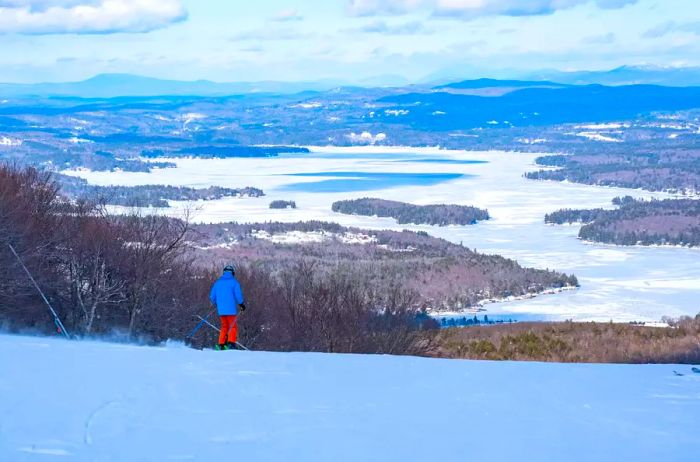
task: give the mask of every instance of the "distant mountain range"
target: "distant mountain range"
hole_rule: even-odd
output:
[[[584,85],[591,84],[614,85],[653,84],[665,86],[700,86],[700,67],[671,67],[649,66],[623,66],[609,70],[589,71],[574,71],[570,72],[551,69],[524,72],[512,69],[480,71],[465,65],[462,70],[458,65],[432,74],[420,82],[432,86],[441,86],[464,80],[470,75],[472,81],[487,80],[504,82],[543,82],[574,85]],[[484,80],[480,77],[491,77]]]
[[[622,66],[608,71],[583,71],[577,72],[543,71],[527,74],[522,77],[533,80],[550,80],[565,84],[583,85],[590,84],[617,85],[651,84],[667,86],[700,86],[700,67],[684,67],[680,68],[649,66]]]
[[[338,87],[338,81],[290,82],[247,82],[219,83],[206,80],[188,81],[168,80],[128,74],[101,74],[84,81],[61,83],[15,84],[0,84],[0,96],[10,97],[25,96],[68,96],[88,98],[108,98],[124,96],[157,96],[161,95],[176,96],[218,96],[257,93],[291,94],[311,90],[323,91]]]
[[[110,98],[124,96],[140,97],[149,96],[219,96],[253,94],[294,94],[306,91],[328,91],[348,84],[337,80],[323,80],[303,82],[279,82],[275,81],[219,83],[205,80],[189,81],[168,80],[129,74],[102,74],[83,81],[62,83],[17,84],[0,84],[0,97],[39,96],[56,96],[94,98]],[[460,81],[456,78],[448,79],[434,79],[432,84],[417,85],[412,88],[425,89],[450,90],[460,92],[479,92],[489,88],[516,89],[540,87],[561,88],[570,85],[581,85],[598,84],[614,86],[644,84],[652,84],[666,86],[700,86],[700,67],[670,68],[643,66],[624,66],[608,71],[564,72],[547,70],[524,74],[520,80],[484,78]],[[409,86],[406,81],[396,76],[384,76],[360,81],[356,86],[365,88],[386,87],[388,82],[393,82],[395,87]]]

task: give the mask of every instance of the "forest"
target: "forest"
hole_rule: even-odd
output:
[[[612,201],[619,208],[612,210],[599,209],[583,210],[566,209],[545,215],[545,222],[553,224],[576,223],[584,223],[579,233],[581,239],[598,242],[622,245],[676,245],[696,247],[700,245],[700,201],[692,199],[638,200],[628,197],[617,198]]]
[[[202,188],[181,187],[166,185],[118,186],[104,186],[90,185],[85,179],[66,175],[56,174],[55,178],[61,183],[61,193],[75,199],[86,199],[101,202],[107,205],[113,205],[129,207],[153,207],[166,208],[170,207],[169,201],[181,201],[214,200],[226,197],[259,197],[264,196],[264,192],[258,188],[248,187],[236,189],[214,186]]]
[[[416,205],[402,202],[371,198],[362,198],[354,200],[339,201],[332,204],[332,211],[340,213],[367,216],[390,217],[396,219],[399,224],[424,224],[440,226],[455,225],[471,225],[490,218],[487,210],[480,209],[472,206],[454,205]]]
[[[194,256],[200,260],[224,263],[234,257],[241,262],[254,262],[273,271],[280,265],[295,264],[301,256],[321,272],[332,271],[339,266],[347,266],[366,276],[368,283],[380,290],[390,280],[412,293],[413,303],[422,310],[439,311],[472,307],[487,299],[536,294],[552,289],[578,287],[577,277],[549,270],[522,267],[516,261],[496,255],[481,254],[463,246],[430,236],[423,232],[379,230],[367,230],[344,227],[335,223],[310,221],[297,223],[268,223],[246,224],[228,223],[193,226],[193,230],[198,236],[198,248]]]
[[[274,200],[269,204],[269,208],[272,209],[283,209],[290,208],[294,209],[298,208],[295,201],[280,200]]]
[[[624,147],[608,146],[595,149],[588,148],[569,155],[551,155],[539,157],[536,161],[541,166],[559,167],[554,170],[543,170],[526,173],[527,178],[537,180],[568,181],[587,184],[649,190],[653,191],[684,192],[692,193],[700,190],[700,149],[689,146],[668,146],[657,140],[647,140],[644,144],[629,146],[626,142]]]
[[[169,152],[166,156],[174,155],[179,156],[189,156],[201,158],[220,158],[243,157],[274,157],[284,153],[309,153],[309,148],[290,146],[219,146],[214,145],[210,146],[199,146],[184,148],[173,153]],[[154,155],[159,151],[153,151],[150,157],[159,157],[159,155]]]

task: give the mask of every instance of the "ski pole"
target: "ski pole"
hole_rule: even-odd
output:
[[[20,257],[12,245],[8,243],[9,248],[18,261],[32,283],[33,285],[39,293],[45,303],[48,307],[53,317],[55,325],[62,334],[68,339],[70,339],[70,336],[68,332],[65,328],[58,315],[45,295]]]
[[[204,322],[204,324],[210,327],[215,330],[215,331],[220,332],[220,329],[213,324],[207,319],[204,318],[200,316],[196,316],[200,321]]]
[[[209,317],[213,314],[214,310],[214,308],[212,308],[208,314],[204,317],[198,316],[199,319],[200,317],[200,321],[197,325],[190,333],[190,334],[185,337],[185,339],[189,339],[193,338],[196,333],[207,321]]]
[[[201,321],[202,322],[218,332],[220,332],[220,329],[214,325],[205,318],[200,317],[202,316],[197,316]],[[239,342],[236,342],[236,346],[237,345],[246,351],[250,351],[251,350]]]

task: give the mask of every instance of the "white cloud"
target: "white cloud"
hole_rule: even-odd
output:
[[[165,27],[171,24],[186,19],[187,13],[181,0],[0,0],[0,33],[39,34],[101,34],[121,32],[146,32]]]
[[[289,27],[264,27],[262,28],[249,30],[236,33],[231,38],[232,41],[282,41],[297,40],[314,37],[312,33]]]
[[[85,5],[89,4],[92,5],[99,4],[102,0],[0,0],[0,7],[17,8],[22,8],[27,7],[34,11],[43,11],[51,7],[71,7],[79,5]]]
[[[616,40],[616,34],[611,32],[606,34],[601,35],[589,36],[584,38],[583,41],[584,44],[599,45],[606,45],[614,43]]]
[[[351,15],[360,16],[368,16],[378,14],[402,14],[424,6],[427,2],[424,0],[349,0],[348,11]]]
[[[678,23],[674,21],[668,21],[653,28],[645,32],[642,36],[645,38],[658,38],[674,33],[688,33],[700,35],[700,21],[694,22]]]
[[[283,22],[297,21],[301,21],[303,18],[296,9],[287,9],[277,12],[271,19],[272,21]]]
[[[639,0],[349,0],[348,9],[350,14],[360,16],[405,14],[420,9],[431,10],[436,16],[452,16],[468,18],[489,15],[498,15],[517,16],[551,14],[557,10],[569,8],[582,4],[595,3],[598,7],[607,9],[620,8],[637,2]]]
[[[404,23],[392,24],[387,23],[384,21],[379,20],[377,21],[373,21],[360,27],[347,29],[346,31],[350,33],[373,33],[387,35],[407,35],[430,34],[434,32],[433,28],[427,26],[425,21],[413,21]]]

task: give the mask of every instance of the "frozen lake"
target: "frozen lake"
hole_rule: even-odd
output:
[[[487,305],[486,314],[536,316],[541,320],[658,321],[664,316],[696,315],[700,309],[700,250],[680,248],[630,248],[584,243],[577,239],[578,226],[545,226],[543,219],[546,213],[563,208],[611,207],[612,198],[625,195],[662,198],[666,195],[623,189],[527,180],[521,175],[536,168],[533,154],[494,152],[445,151],[433,148],[314,148],[311,153],[268,158],[200,159],[173,159],[179,167],[146,173],[120,172],[66,172],[84,177],[94,184],[107,185],[169,184],[179,186],[205,187],[213,185],[229,187],[259,187],[267,194],[261,198],[231,198],[195,204],[194,220],[201,222],[242,222],[322,220],[371,229],[404,229],[421,230],[485,253],[496,253],[514,259],[527,266],[553,269],[577,275],[582,287],[578,290],[526,300]],[[351,216],[333,213],[330,208],[333,201],[360,197],[376,197],[419,204],[448,203],[470,205],[488,209],[493,219],[474,226],[435,227],[431,226],[399,225],[392,219]],[[267,205],[274,199],[295,200],[297,210],[270,210]],[[173,203],[173,215],[193,204]]]

